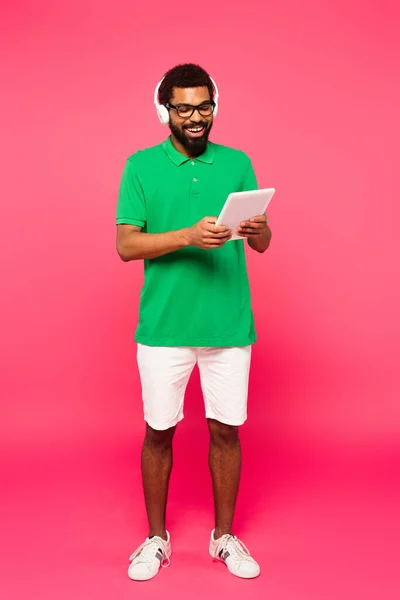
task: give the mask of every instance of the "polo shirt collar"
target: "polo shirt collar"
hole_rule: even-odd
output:
[[[172,161],[175,165],[179,166],[186,162],[190,160],[190,159],[182,154],[176,149],[171,140],[171,137],[168,137],[163,143],[163,148],[167,155]],[[214,145],[210,142],[208,142],[205,150],[202,155],[201,155],[195,159],[204,163],[210,164],[214,163],[215,151]]]

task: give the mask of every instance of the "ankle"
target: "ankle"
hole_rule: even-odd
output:
[[[159,537],[165,541],[169,540],[168,539],[168,535],[165,529],[158,529],[154,528],[156,529],[151,529],[148,536],[150,538],[155,536]]]
[[[232,531],[231,528],[227,527],[215,527],[214,534],[214,540],[217,540],[222,537],[222,536],[227,534],[232,535]]]

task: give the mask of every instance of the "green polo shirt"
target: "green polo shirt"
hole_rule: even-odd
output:
[[[144,261],[144,285],[141,292],[139,320],[134,340],[144,345],[155,346],[227,347],[249,345],[256,341],[243,240],[229,241],[221,248],[210,250],[188,247],[158,258]],[[116,223],[140,226],[146,233],[161,233],[190,227],[206,216],[218,216],[230,192],[257,189],[256,178],[249,158],[241,151],[209,142],[204,153],[196,159],[189,159],[177,151],[169,138],[161,144],[135,153],[127,159],[122,177],[118,199]]]

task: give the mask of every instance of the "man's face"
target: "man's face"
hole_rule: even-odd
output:
[[[180,117],[177,110],[173,108],[169,109],[170,117],[170,121],[169,125],[172,133],[178,141],[184,148],[190,156],[195,157],[201,155],[205,150],[213,122],[213,114],[204,115],[211,100],[208,86],[203,87],[183,88],[173,88],[173,95],[169,104],[179,108]],[[204,114],[200,114],[196,109],[190,117],[191,107],[185,108],[186,105],[198,106]],[[184,116],[186,111],[188,116]]]

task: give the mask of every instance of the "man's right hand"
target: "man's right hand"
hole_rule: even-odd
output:
[[[216,226],[217,217],[206,217],[185,231],[189,245],[204,249],[215,249],[223,246],[232,236],[232,232],[225,226]]]

